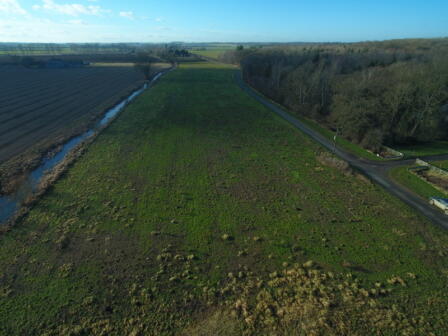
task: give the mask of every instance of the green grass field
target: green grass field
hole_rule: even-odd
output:
[[[45,50],[39,50],[41,49],[36,50],[32,49],[28,50],[21,50],[17,49],[9,50],[0,50],[0,55],[3,56],[37,56],[58,55],[66,55],[74,53],[69,49],[71,48],[65,48],[63,49],[58,49],[57,51]]]
[[[448,234],[424,220],[402,203],[379,188],[316,162],[317,145],[241,91],[234,83],[234,69],[223,65],[202,63],[181,66],[161,79],[158,84],[138,98],[97,138],[84,155],[14,228],[0,237],[0,335],[213,335],[210,316],[217,310],[235,306],[235,300],[248,294],[238,292],[238,283],[243,282],[250,288],[275,287],[283,277],[276,273],[289,265],[314,260],[321,270],[304,274],[313,279],[308,290],[299,286],[298,300],[312,301],[312,307],[325,307],[327,314],[318,320],[338,319],[338,309],[351,299],[351,334],[420,335],[431,331],[438,335],[447,334]],[[273,335],[273,329],[265,330],[243,311],[243,318],[237,317],[249,335]],[[256,308],[263,310],[264,321],[276,321],[281,315],[278,308],[273,318],[269,307],[260,303]],[[343,299],[328,305],[322,296],[343,290]],[[343,327],[328,323],[325,335],[348,334]],[[288,293],[279,289],[257,296],[257,300],[267,296],[288,298]],[[214,324],[224,325],[228,334],[239,334],[223,318]],[[332,272],[341,275],[336,285],[321,286],[334,276]],[[191,324],[207,325],[209,332],[199,333]],[[366,320],[356,318],[356,311],[367,311]],[[376,288],[370,292],[360,291],[359,287]],[[377,329],[371,324],[383,323],[387,326]]]
[[[448,152],[448,141],[433,141],[435,142],[405,146],[395,146],[394,149],[399,151],[403,153],[407,158],[426,156],[430,155],[447,154]]]
[[[374,161],[382,161],[387,160],[380,156],[375,155],[374,153],[367,150],[360,146],[345,139],[341,136],[336,137],[336,146],[341,147],[345,150],[361,158],[362,158]],[[321,125],[315,121],[300,115],[298,115],[290,111],[289,113],[314,130],[318,132],[322,135],[328,139],[333,140],[336,133],[333,131]],[[286,108],[272,100],[264,96],[258,92],[258,94],[270,100],[271,103],[277,105],[281,108],[286,110]]]
[[[446,161],[437,161],[431,162],[431,164],[437,167],[448,171],[448,160],[444,160]]]
[[[340,136],[336,137],[336,146],[341,147],[347,151],[356,155],[361,158],[376,161],[384,161],[385,159],[381,157],[376,155],[360,146],[347,140]],[[327,138],[333,140],[336,133],[320,125],[316,122],[307,118],[303,117],[298,117],[301,121],[320,133]]]
[[[233,47],[229,47],[211,48],[212,49],[207,48],[206,50],[193,50],[192,53],[202,56],[208,57],[214,59],[219,59],[219,56],[225,52],[230,50],[234,50],[235,49],[234,45]]]
[[[135,65],[135,63],[129,62],[113,63],[103,62],[93,62],[95,63],[90,63],[89,67],[134,67]]]
[[[88,46],[84,45],[76,45],[37,43],[4,43],[0,42],[0,56],[49,56],[83,54],[99,54],[122,53],[128,52],[131,48],[122,48],[111,45],[92,45]]]
[[[422,197],[428,199],[431,197],[448,197],[448,195],[438,190],[421,178],[414,174],[409,171],[409,167],[398,167],[391,170],[391,176],[399,183],[403,186],[411,190]]]

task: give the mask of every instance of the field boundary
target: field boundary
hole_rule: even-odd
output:
[[[290,115],[297,119],[311,129],[330,141],[334,141],[335,133],[321,125],[317,122],[302,115],[296,115],[295,113],[291,113],[289,109],[268,97],[256,89],[251,85],[242,79],[245,84],[251,88],[258,95],[272,104],[283,110],[287,111]],[[367,160],[373,162],[384,162],[397,161],[397,158],[385,158],[381,156],[378,156],[372,152],[341,137],[338,137],[339,141],[337,144],[336,143],[337,147],[342,147],[344,150],[353,155],[358,156],[364,160]],[[242,72],[240,77],[243,77]]]
[[[15,226],[16,222],[28,214],[29,212],[39,199],[46,194],[49,189],[76,161],[79,158],[84,154],[87,149],[105,129],[109,127],[115,119],[117,119],[120,115],[131,102],[127,102],[123,107],[121,111],[106,124],[102,126],[86,139],[82,141],[77,145],[50,171],[45,174],[39,184],[37,190],[29,195],[23,202],[15,214],[8,220],[0,226],[0,233],[9,231],[11,227]],[[171,68],[160,71],[153,76],[153,84],[146,89],[150,89],[158,80],[157,76],[160,75],[159,77],[174,69],[172,66]],[[127,96],[129,97],[138,90],[134,90]]]
[[[394,182],[389,176],[388,171],[394,166],[406,164],[406,161],[400,160],[391,160],[384,162],[380,162],[368,161],[355,155],[341,146],[336,147],[332,143],[330,139],[292,115],[288,113],[277,104],[270,103],[270,100],[265,98],[245,83],[240,73],[235,79],[240,88],[262,104],[291,123],[300,131],[308,135],[315,141],[321,144],[322,146],[360,171],[370,179],[396,197],[413,208],[422,215],[435,224],[445,229],[448,229],[448,225],[445,214],[443,214],[429,206],[429,203],[403,186]]]
[[[142,79],[127,87],[120,93],[113,95],[106,100],[97,104],[90,113],[81,116],[68,125],[62,125],[52,129],[48,136],[38,140],[30,146],[21,152],[12,156],[8,157],[2,162],[0,162],[0,196],[5,195],[9,195],[15,192],[19,184],[25,177],[29,173],[38,166],[44,157],[51,157],[63,144],[80,135],[90,128],[104,116],[106,112],[137,90],[143,86],[146,81]],[[155,75],[160,72],[159,70]]]

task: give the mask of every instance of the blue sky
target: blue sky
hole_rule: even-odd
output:
[[[197,42],[237,42],[252,41],[257,42],[330,41],[357,41],[415,37],[448,37],[448,0],[405,1],[401,0],[377,1],[357,0],[338,1],[320,0],[309,1],[297,0],[224,0],[219,1],[209,0],[198,1],[194,0],[130,0],[126,1],[110,0],[0,0],[0,42],[18,41],[23,42],[165,42],[174,41]]]

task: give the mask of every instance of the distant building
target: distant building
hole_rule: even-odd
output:
[[[429,203],[430,201],[430,204],[435,206],[439,208],[444,211],[444,213],[448,215],[448,199],[444,198],[441,198],[431,197]]]

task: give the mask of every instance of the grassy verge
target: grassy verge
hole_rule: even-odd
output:
[[[314,325],[328,331],[325,335],[370,334],[395,335],[403,331],[404,319],[415,335],[422,328],[441,334],[447,333],[446,316],[448,301],[446,288],[448,261],[444,256],[448,248],[448,235],[423,219],[402,203],[375,186],[316,162],[316,152],[321,150],[316,144],[251,98],[236,86],[233,77],[235,70],[224,65],[202,63],[182,65],[140,96],[101,134],[84,155],[15,228],[0,237],[0,333],[7,335],[39,334],[138,335],[213,335],[210,316],[221,309],[238,309],[233,316],[239,323],[227,325],[225,319],[217,319],[227,328],[224,333],[240,334],[240,323],[249,335],[272,334],[274,329],[262,329],[278,321],[283,306],[294,312],[300,310],[300,329],[306,331]],[[301,310],[302,305],[290,305],[289,293],[306,303],[307,312]],[[296,267],[284,274],[280,271],[296,263],[307,268]],[[279,334],[291,334],[286,327],[279,322]],[[283,279],[290,279],[294,287],[290,293]],[[372,325],[373,321],[392,321],[386,326]],[[356,311],[365,311],[367,315],[359,319]],[[348,301],[348,319],[342,318]]]
[[[387,160],[376,155],[373,153],[366,150],[360,146],[353,143],[345,139],[340,136],[338,136],[336,140],[336,145],[357,156],[366,159],[376,161],[382,161]],[[301,121],[327,138],[333,140],[336,133],[320,125],[316,122],[307,118],[300,116],[295,116]]]
[[[431,162],[431,164],[439,168],[446,170],[448,170],[448,160],[443,160],[445,161],[437,161]]]
[[[103,62],[94,62],[89,64],[89,66],[94,67],[134,67],[135,63],[129,62],[119,62],[115,63]]]
[[[136,63],[128,62],[95,62],[90,64],[90,66],[95,67],[134,67]],[[170,68],[171,65],[168,63],[152,63],[151,66],[153,70],[158,72],[158,71]]]
[[[370,160],[375,161],[383,161],[387,160],[368,151],[360,146],[353,143],[345,139],[340,136],[338,136],[336,140],[336,145],[353,154],[359,157]],[[298,119],[302,122],[328,139],[333,141],[334,137],[336,133],[322,126],[317,122],[315,121],[287,110],[287,108],[268,98],[263,95],[257,91],[257,93],[267,99],[272,103],[289,112],[293,116]]]
[[[395,150],[402,152],[405,156],[409,158],[426,156],[431,155],[448,154],[448,141],[434,141],[434,142],[418,144],[410,146],[402,146],[394,147]]]
[[[391,170],[391,177],[399,183],[427,200],[431,197],[447,197],[448,195],[438,190],[431,185],[408,170],[409,167],[398,167]]]

